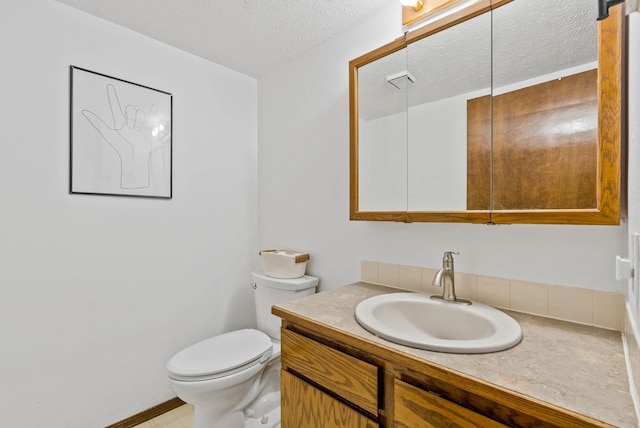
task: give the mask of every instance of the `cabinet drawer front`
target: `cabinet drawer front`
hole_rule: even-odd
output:
[[[394,419],[396,427],[418,428],[416,427],[455,427],[466,428],[485,427],[489,428],[506,426],[462,406],[399,380],[394,380]]]
[[[282,385],[281,416],[281,428],[378,428],[377,424],[360,413],[283,369],[281,379]]]
[[[374,415],[378,413],[378,371],[377,367],[283,328],[281,337],[282,341],[282,363],[284,368],[290,369]]]

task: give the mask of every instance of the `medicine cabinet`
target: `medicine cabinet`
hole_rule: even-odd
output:
[[[596,6],[586,1],[552,2],[546,0],[470,1],[396,40],[350,62],[350,220],[430,222],[577,224],[619,224],[621,186],[623,5],[612,7],[608,18],[596,22]]]

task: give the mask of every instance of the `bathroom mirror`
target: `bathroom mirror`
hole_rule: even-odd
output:
[[[596,23],[596,7],[589,2],[559,2],[551,7],[543,0],[491,1],[466,2],[456,10],[350,63],[351,141],[351,220],[513,223],[616,224],[620,221],[621,69],[622,18],[621,7],[611,8],[611,17]]]

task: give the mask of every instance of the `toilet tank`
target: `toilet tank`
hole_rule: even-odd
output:
[[[254,292],[257,323],[257,328],[271,337],[280,340],[280,334],[281,318],[271,314],[271,306],[310,295],[315,293],[319,281],[318,278],[306,275],[299,278],[291,279],[281,279],[269,277],[262,272],[253,272],[252,275],[255,293]]]

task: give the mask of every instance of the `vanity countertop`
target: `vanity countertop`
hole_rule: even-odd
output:
[[[354,316],[355,308],[359,302],[375,295],[406,291],[360,282],[275,306],[273,312],[292,322],[296,322],[296,318],[303,319],[339,330],[358,340],[362,340],[403,353],[492,384],[590,417],[618,427],[638,427],[630,391],[621,334],[617,332],[548,318],[507,311],[522,326],[523,338],[520,344],[508,350],[485,354],[449,354],[416,349],[389,342],[370,333],[358,324]]]

